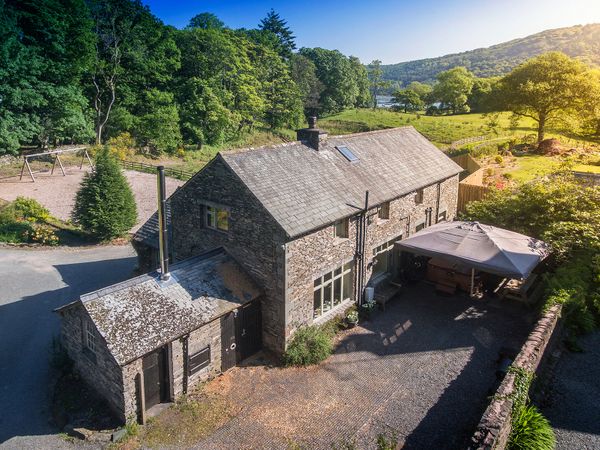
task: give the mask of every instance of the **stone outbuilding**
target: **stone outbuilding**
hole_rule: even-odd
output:
[[[171,266],[170,279],[162,281],[159,272],[154,272],[81,296],[80,300],[57,309],[62,317],[62,342],[75,364],[77,370],[106,400],[115,415],[123,421],[140,416],[157,404],[172,401],[178,396],[187,392],[188,387],[215,374],[225,371],[261,348],[260,304],[261,291],[224,249],[216,249]]]

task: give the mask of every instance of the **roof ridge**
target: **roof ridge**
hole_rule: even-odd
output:
[[[80,300],[84,302],[96,299],[104,296],[113,293],[123,290],[153,279],[157,279],[159,275],[158,269],[154,270],[120,282],[80,295]],[[178,270],[187,267],[200,260],[208,260],[208,259],[221,254],[225,254],[229,255],[227,251],[222,247],[218,247],[178,262],[171,264],[171,271]]]
[[[386,132],[398,131],[399,130],[412,129],[418,131],[411,125],[403,125],[405,126],[385,128],[376,130],[372,130],[341,135],[331,135],[330,138],[340,138],[351,137],[359,135],[362,136],[376,134],[382,134]]]

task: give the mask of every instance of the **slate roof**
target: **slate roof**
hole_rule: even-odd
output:
[[[171,279],[166,282],[159,281],[159,272],[154,272],[81,296],[80,300],[107,344],[109,350],[119,364],[124,365],[226,313],[258,297],[261,292],[249,277],[232,257],[221,248],[173,265],[171,269]]]
[[[151,247],[158,248],[159,244],[158,229],[158,212],[155,212],[133,235],[132,239],[136,241],[141,242]],[[171,221],[171,212],[170,203],[167,199],[166,206],[166,214],[167,230],[169,242],[171,241],[172,234]]]
[[[365,191],[369,190],[369,204],[376,205],[401,196],[459,173],[463,170],[411,126],[393,129],[326,138],[317,151],[301,142],[221,154],[222,158],[239,177],[290,237],[298,236],[354,214],[364,206]],[[358,162],[349,162],[335,147],[346,146],[358,157]]]

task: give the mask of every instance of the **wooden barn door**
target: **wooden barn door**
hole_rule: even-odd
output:
[[[262,348],[261,306],[260,300],[256,300],[239,308],[236,320],[236,337],[238,353],[236,358],[239,362],[251,356]]]
[[[235,314],[232,312],[225,315],[221,318],[221,340],[222,354],[221,371],[223,372],[235,366],[237,361],[236,352],[237,345],[236,343],[235,320]]]
[[[168,397],[168,380],[167,357],[167,348],[163,347],[143,357],[142,364],[144,376],[144,391],[146,410],[162,402],[167,401]]]

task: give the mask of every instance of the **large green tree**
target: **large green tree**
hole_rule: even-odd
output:
[[[14,152],[24,143],[36,143],[44,148],[47,144],[73,140],[85,140],[89,135],[89,119],[87,106],[82,94],[81,79],[91,63],[93,38],[87,9],[82,0],[12,0],[0,3],[0,152]]]
[[[266,17],[262,19],[259,25],[259,30],[267,31],[276,36],[279,42],[279,52],[285,59],[290,58],[296,48],[295,37],[292,31],[288,26],[286,21],[280,17],[281,16],[272,9],[268,12]]]
[[[409,88],[405,88],[407,89],[397,90],[393,95],[393,99],[394,103],[398,104],[404,111],[406,113],[410,111],[417,111],[421,110],[425,107],[425,103],[416,91]]]
[[[318,114],[320,107],[320,96],[324,89],[324,86],[317,76],[315,64],[308,58],[300,54],[296,54],[292,56],[291,65],[291,76],[298,87],[300,91],[306,116],[313,116]]]
[[[169,90],[173,75],[180,65],[180,54],[174,39],[174,30],[165,26],[138,0],[89,0],[96,38],[94,63],[91,71],[89,92],[95,112],[96,143],[102,143],[104,132],[107,127],[114,136],[123,130],[122,123],[111,121],[113,108],[121,108],[119,118],[123,119],[128,113],[139,117],[145,109],[143,91],[154,88],[165,91]]]
[[[585,85],[585,78],[586,68],[582,63],[559,52],[550,52],[531,59],[520,65],[500,81],[500,89],[498,98],[499,106],[512,112],[517,115],[532,118],[537,124],[537,139],[540,143],[544,138],[547,124],[573,112],[581,106],[586,94]]]
[[[472,73],[468,71],[465,67],[457,67],[440,73],[436,76],[437,82],[433,89],[433,98],[442,104],[442,108],[448,108],[454,114],[461,112],[469,112],[469,107],[467,103],[468,98],[471,93],[474,83],[475,78]]]
[[[221,29],[225,27],[224,23],[213,13],[204,12],[197,15],[191,18],[189,22],[188,28],[216,29]]]
[[[319,48],[301,48],[300,54],[311,60],[315,65],[317,77],[323,84],[324,88],[320,97],[321,113],[332,113],[341,111],[345,109],[360,106],[366,106],[370,103],[369,83],[366,68],[355,58],[348,58],[338,51]]]

